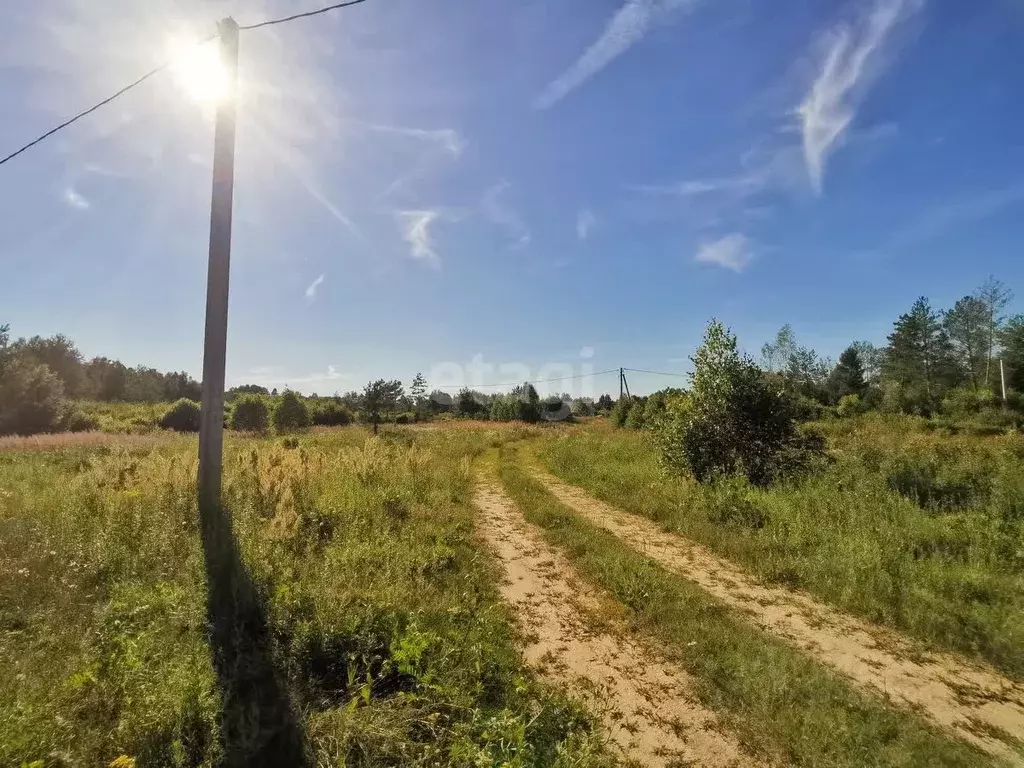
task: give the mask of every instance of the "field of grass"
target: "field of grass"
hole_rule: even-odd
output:
[[[823,423],[832,460],[824,472],[783,488],[757,489],[737,480],[704,487],[663,472],[648,433],[610,428],[602,421],[542,442],[537,449],[544,464],[558,476],[623,509],[646,516],[734,560],[765,581],[799,587],[847,611],[901,629],[933,646],[951,649],[986,660],[1014,678],[1024,678],[1024,439],[1019,433],[991,437],[940,434],[920,418],[875,416]]]
[[[780,640],[770,638],[689,581],[669,573],[609,533],[594,526],[556,500],[524,467],[519,446],[507,445],[501,449],[500,477],[528,520],[542,528],[549,541],[566,552],[580,572],[628,607],[639,632],[662,639],[671,657],[694,676],[700,701],[722,714],[749,750],[775,764],[837,766],[992,765],[991,758],[930,728],[910,714],[893,709],[874,696],[855,691],[844,679]]]
[[[523,667],[511,618],[497,596],[493,560],[473,541],[470,459],[482,450],[518,435],[517,430],[422,430],[369,437],[365,430],[351,428],[303,434],[296,443],[228,437],[225,460],[225,499],[237,535],[221,568],[205,569],[195,501],[195,439],[178,436],[165,440],[5,447],[0,457],[0,765],[109,765],[168,766],[247,765],[258,751],[269,764],[323,766],[526,766],[599,766],[611,764],[589,716],[565,697],[544,687]]]

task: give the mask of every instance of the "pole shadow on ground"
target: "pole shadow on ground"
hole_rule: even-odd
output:
[[[272,640],[265,605],[242,559],[227,511],[219,507],[210,514],[203,514],[202,537],[208,589],[207,616],[211,649],[221,700],[221,741],[223,752],[222,765],[227,767],[244,766],[305,766],[309,764],[301,726],[287,688],[273,661]]]

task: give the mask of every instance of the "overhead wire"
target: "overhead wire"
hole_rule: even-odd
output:
[[[53,135],[99,109],[173,65],[177,59],[172,59],[162,64],[111,95],[46,132],[0,160],[0,165],[4,164]],[[216,38],[216,34],[197,44],[202,45]]]
[[[162,64],[113,94],[42,134],[10,154],[0,159],[1,166],[69,126],[101,108],[173,65],[177,59],[173,59]],[[343,2],[310,11],[299,13],[289,16],[246,25],[239,25],[239,30],[252,30],[319,15],[366,2],[366,0],[348,0]],[[217,33],[196,44],[203,45],[218,37]]]
[[[349,0],[346,2],[339,3],[311,11],[299,13],[290,16],[268,20],[248,25],[239,25],[239,30],[250,30],[284,23],[296,20],[315,16],[336,10],[360,4],[367,0]]]
[[[685,378],[689,375],[688,374],[682,373],[675,373],[629,368],[625,368],[622,370],[626,371],[645,374]]]
[[[517,381],[483,384],[475,384],[468,387],[471,389],[478,389],[500,387],[514,387],[523,384],[533,384],[548,383],[558,381],[564,381],[603,375],[614,373],[618,374],[619,368],[604,371],[543,379],[526,381],[522,382]],[[440,389],[462,388],[462,385],[448,385],[450,386],[438,387]]]

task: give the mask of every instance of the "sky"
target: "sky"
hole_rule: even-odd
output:
[[[1019,93],[1024,61],[1024,0],[895,0],[518,0],[369,0],[359,6],[293,23],[242,32],[227,371],[228,385],[252,383],[326,393],[360,388],[368,379],[425,376],[433,387],[579,375],[626,367],[682,374],[709,318],[725,321],[752,355],[787,322],[800,342],[834,358],[854,339],[883,343],[894,319],[922,294],[944,308],[994,274],[1021,295],[1010,308],[1024,312],[1024,106]],[[318,7],[320,0],[152,0],[42,0],[0,6],[0,156],[174,57],[175,66],[0,168],[0,319],[17,335],[66,333],[85,354],[201,375],[214,106],[200,97],[217,70],[195,70],[195,40],[207,38],[227,14],[243,25]],[[617,393],[618,373],[558,382],[540,389],[586,394]],[[674,379],[631,373],[633,391],[652,391]]]

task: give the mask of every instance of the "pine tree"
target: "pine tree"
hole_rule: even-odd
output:
[[[992,360],[999,330],[1005,318],[1000,314],[1006,307],[1013,297],[1012,291],[991,275],[983,285],[979,287],[975,293],[976,298],[983,302],[987,310],[986,355],[984,385],[989,386],[992,367]]]
[[[981,299],[976,296],[965,296],[956,302],[953,308],[944,314],[943,325],[952,345],[958,365],[966,374],[975,390],[984,383],[989,352],[990,336],[990,307]]]
[[[926,297],[920,297],[914,304],[909,312],[900,316],[888,338],[889,344],[883,369],[886,378],[900,385],[911,394],[911,399],[925,410],[930,410],[936,407],[946,389],[955,385],[959,377],[952,347],[938,314],[932,310]]]
[[[863,396],[867,388],[863,367],[858,350],[851,345],[841,354],[838,362],[829,377],[828,388],[833,401],[837,402],[841,397],[852,394]]]

